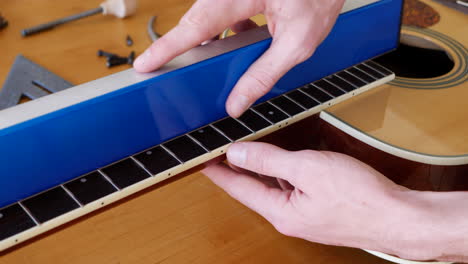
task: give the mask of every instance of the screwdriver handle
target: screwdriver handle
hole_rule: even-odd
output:
[[[22,36],[25,37],[44,31],[51,29],[59,25],[76,20],[93,15],[103,13],[103,8],[101,7],[97,7],[99,8],[92,9],[78,14],[63,18],[50,22],[33,27],[22,30],[21,33]]]

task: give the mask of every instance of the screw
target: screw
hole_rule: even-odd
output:
[[[128,46],[132,46],[133,45],[133,41],[131,37],[129,36],[131,35],[127,35],[126,40],[126,45]]]
[[[133,64],[135,57],[135,53],[133,50],[128,57],[127,59],[127,63],[130,65],[134,65]]]
[[[98,50],[97,55],[100,57],[109,57],[107,58],[112,57],[118,57],[118,55],[112,53],[106,52],[102,50]]]
[[[123,64],[127,64],[128,62],[128,58],[118,57],[120,56],[115,56],[113,57],[109,57],[107,58],[107,62],[106,64],[108,68],[110,68],[114,66],[122,65]]]

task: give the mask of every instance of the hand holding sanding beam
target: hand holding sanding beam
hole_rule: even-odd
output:
[[[100,4],[98,8],[93,9],[74,15],[43,24],[30,28],[21,31],[22,36],[24,37],[47,30],[51,29],[59,25],[93,15],[101,13],[105,15],[113,15],[119,18],[124,18],[131,15],[135,13],[137,5],[137,0],[108,0]]]

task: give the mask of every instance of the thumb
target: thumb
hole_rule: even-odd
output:
[[[299,182],[297,178],[301,171],[306,171],[301,168],[308,162],[300,162],[305,158],[301,155],[297,155],[297,152],[290,152],[270,144],[257,142],[238,142],[230,146],[227,151],[227,158],[230,163],[238,167],[260,174],[278,178],[285,180],[298,187]]]

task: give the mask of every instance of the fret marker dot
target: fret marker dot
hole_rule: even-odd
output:
[[[83,183],[87,182],[87,179],[85,178],[83,178],[79,180],[81,181],[79,182]]]
[[[0,215],[0,219],[3,218],[3,214],[1,212]]]
[[[146,153],[147,155],[151,155],[152,153],[152,151],[147,151]]]
[[[198,130],[198,133],[204,133],[204,131],[205,130],[202,129]]]
[[[275,113],[273,111],[269,111],[268,113],[269,115],[273,115]]]

